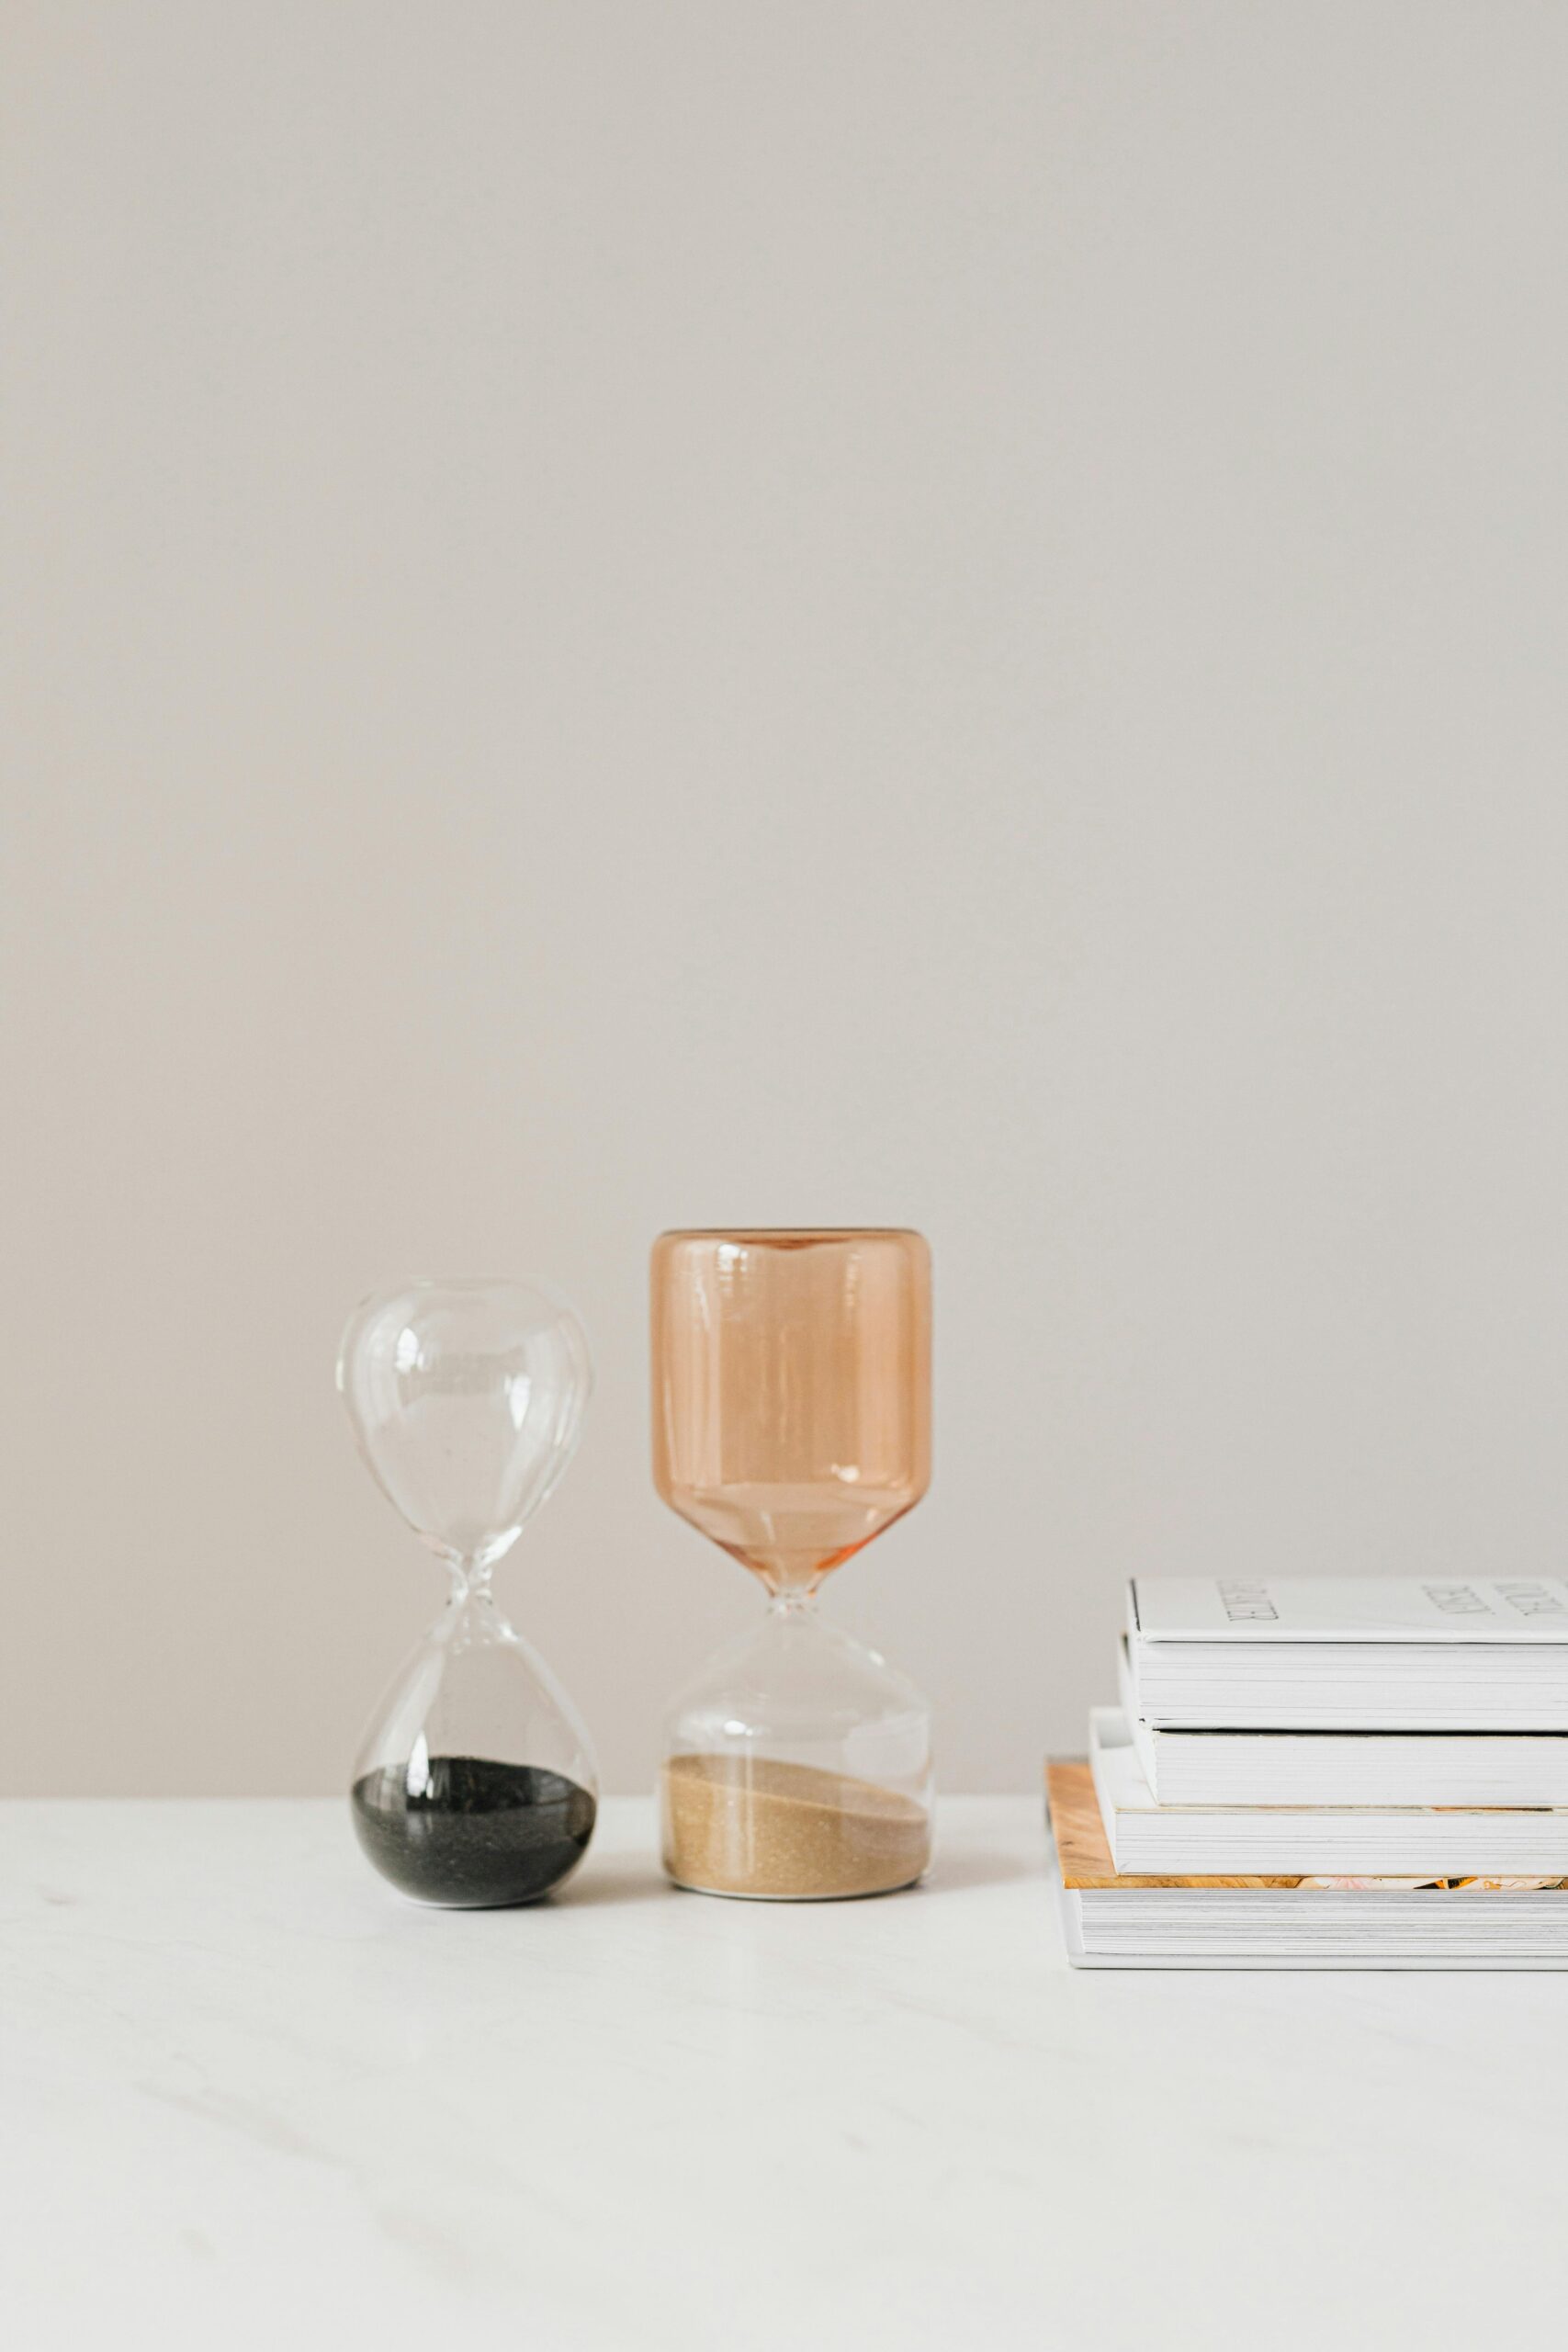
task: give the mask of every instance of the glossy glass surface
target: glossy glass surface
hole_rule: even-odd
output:
[[[754,1571],[773,1592],[812,1588],[919,1500],[930,1480],[930,1250],[918,1232],[894,1230],[668,1233],[654,1247],[652,1275],[655,1482],[669,1505]]]
[[[822,1579],[919,1501],[930,1478],[931,1257],[921,1236],[905,1229],[670,1232],[655,1244],[652,1265],[653,1442],[655,1483],[671,1507],[757,1574],[772,1596],[765,1621],[703,1667],[677,1700],[666,1723],[660,1799],[664,1864],[677,1883],[709,1894],[806,1901],[887,1892],[918,1880],[931,1859],[931,1712],[919,1692],[876,1652],[820,1621],[813,1597]]]
[[[367,1857],[400,1891],[434,1905],[472,1907],[525,1903],[560,1884],[585,1851],[595,1821],[597,1785],[590,1743],[579,1716],[551,1672],[501,1613],[491,1585],[491,1572],[566,1468],[580,1432],[592,1378],[586,1339],[570,1307],[543,1286],[518,1281],[462,1281],[406,1284],[367,1299],[349,1320],[339,1358],[338,1383],[366,1464],[400,1514],[446,1566],[447,1603],[385,1694],[362,1744],[352,1783],[354,1826]]]

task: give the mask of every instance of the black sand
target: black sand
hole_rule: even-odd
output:
[[[358,1780],[351,1792],[353,1818],[361,1845],[375,1867],[400,1891],[424,1903],[458,1907],[492,1907],[529,1903],[548,1893],[574,1868],[587,1848],[596,1820],[596,1800],[571,1779],[539,1768],[465,1757],[431,1758],[427,1788],[416,1797],[407,1793],[405,1766],[380,1769]]]

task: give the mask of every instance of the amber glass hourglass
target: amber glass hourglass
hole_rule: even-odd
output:
[[[656,1486],[670,1506],[754,1572],[769,1594],[765,1619],[707,1663],[677,1699],[667,1724],[660,1790],[664,1865],[677,1883],[708,1893],[782,1899],[863,1895],[909,1884],[926,1870],[931,1840],[930,1707],[916,1688],[876,1653],[820,1620],[815,1600],[822,1579],[920,1500],[930,1474],[930,1253],[919,1233],[886,1229],[668,1232],[655,1244],[652,1265],[653,1440]]]

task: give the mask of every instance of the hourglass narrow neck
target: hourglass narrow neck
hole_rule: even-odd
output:
[[[493,1601],[491,1579],[494,1562],[492,1557],[464,1557],[446,1553],[443,1557],[449,1579],[449,1602],[457,1607],[472,1600]]]
[[[446,1639],[458,1647],[513,1640],[513,1629],[498,1606],[491,1582],[492,1559],[463,1560],[448,1556],[446,1562],[449,1577],[449,1590],[443,1620],[447,1628]]]
[[[770,1589],[768,1598],[769,1619],[779,1623],[802,1622],[815,1618],[819,1587],[814,1583]]]

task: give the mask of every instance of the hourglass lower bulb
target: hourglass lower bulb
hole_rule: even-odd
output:
[[[596,1819],[596,1777],[586,1731],[550,1671],[497,1609],[491,1572],[561,1476],[575,1447],[592,1379],[586,1338],[571,1309],[543,1287],[521,1281],[416,1283],[369,1297],[351,1317],[340,1351],[337,1381],[367,1465],[396,1510],[446,1566],[448,1601],[377,1710],[354,1771],[351,1811],[362,1848],[382,1875],[414,1899],[457,1908],[529,1903],[564,1883],[585,1852]]]

